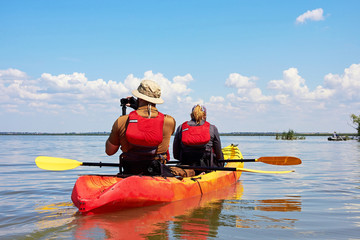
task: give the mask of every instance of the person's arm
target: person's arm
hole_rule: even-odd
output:
[[[106,154],[110,156],[116,153],[118,150],[120,146],[119,133],[119,129],[118,124],[119,126],[118,120],[120,119],[117,119],[114,123],[112,127],[112,130],[105,144],[105,150]]]
[[[177,129],[177,131],[176,131],[173,143],[173,155],[175,159],[180,160],[181,141],[181,124]]]
[[[222,159],[223,159],[223,155],[222,150],[220,136],[218,130],[216,126],[212,125],[214,134],[213,144],[213,148],[215,155],[216,153],[216,158],[217,160]]]
[[[110,142],[109,139],[107,139],[105,149],[106,154],[110,156],[116,153],[118,150],[120,146],[119,145],[115,145]]]

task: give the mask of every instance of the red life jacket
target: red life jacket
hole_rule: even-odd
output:
[[[132,111],[129,115],[128,124],[126,132],[126,138],[129,143],[134,145],[148,147],[156,147],[162,142],[163,138],[163,133],[164,115],[159,112],[157,117],[153,118],[145,118],[140,116],[136,111]]]
[[[207,144],[210,140],[210,123],[206,121],[203,125],[197,126],[189,126],[185,121],[182,125],[182,142],[184,145],[191,146],[199,146]]]

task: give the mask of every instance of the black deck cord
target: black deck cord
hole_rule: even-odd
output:
[[[203,193],[203,192],[200,184],[198,180],[199,179],[201,179],[201,177],[197,177],[199,178],[191,178],[191,180],[196,181],[198,184],[201,194],[202,197]]]

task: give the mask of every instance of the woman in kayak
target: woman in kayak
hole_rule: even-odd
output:
[[[207,112],[205,107],[200,105],[195,105],[192,109],[190,121],[185,122],[177,128],[173,144],[173,150],[174,158],[179,160],[182,165],[200,166],[209,167],[224,167],[223,163],[218,162],[219,159],[223,159],[223,156],[220,139],[217,127],[206,121]]]

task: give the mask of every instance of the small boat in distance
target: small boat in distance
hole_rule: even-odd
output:
[[[328,141],[346,141],[347,139],[347,137],[338,135],[335,131],[333,134],[333,136],[329,137],[328,136]]]

